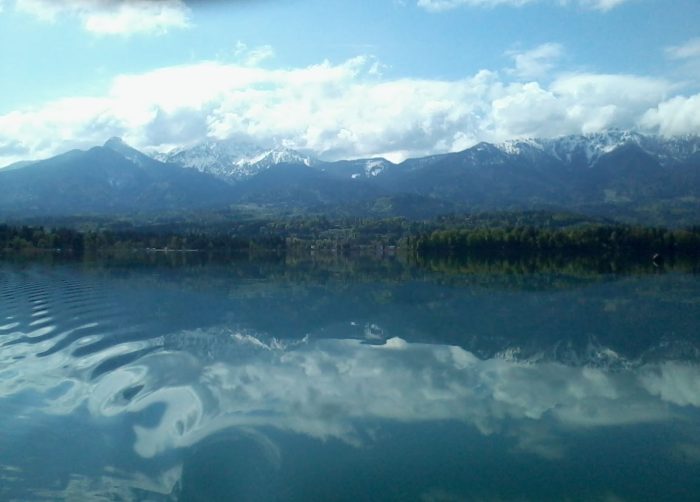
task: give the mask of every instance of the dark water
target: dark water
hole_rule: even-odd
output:
[[[331,500],[504,501],[583,500],[587,501],[700,500],[700,281],[696,275],[673,272],[614,276],[579,273],[518,273],[432,274],[389,262],[366,266],[354,263],[324,267],[249,263],[228,265],[166,266],[0,264],[0,500]]]

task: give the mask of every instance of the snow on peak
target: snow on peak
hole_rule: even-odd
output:
[[[366,176],[376,176],[380,174],[384,171],[388,164],[388,162],[384,159],[370,159],[365,162],[364,170]]]
[[[510,155],[521,155],[533,149],[540,151],[543,151],[543,146],[537,139],[525,138],[523,139],[518,139],[508,140],[497,145],[497,148]]]
[[[465,151],[472,161],[494,165],[509,162],[509,157],[517,156],[536,163],[548,157],[570,164],[593,166],[601,157],[627,145],[633,145],[659,159],[663,165],[683,161],[700,151],[700,136],[666,138],[641,134],[633,131],[613,130],[579,135],[569,135],[552,138],[517,138],[496,144],[480,143]],[[229,181],[238,181],[255,175],[278,164],[295,164],[323,168],[324,163],[304,153],[282,146],[272,148],[232,139],[203,142],[191,148],[178,149],[155,155],[156,159],[205,172]],[[378,176],[393,164],[382,158],[348,160],[351,178],[362,178]],[[112,138],[104,145],[119,151],[130,148],[117,138]],[[433,157],[424,157],[424,162]]]
[[[576,162],[582,162],[590,166],[594,165],[603,155],[610,153],[623,146],[632,145],[639,147],[644,151],[657,157],[664,163],[675,161],[681,161],[700,150],[700,141],[697,137],[691,138],[673,138],[667,139],[656,136],[642,134],[637,132],[613,129],[601,132],[578,135],[570,135],[546,139],[528,138],[509,140],[497,145],[498,149],[509,155],[534,155],[540,153],[547,154],[567,163]]]
[[[288,148],[281,147],[269,149],[250,143],[231,140],[223,140],[221,141],[211,141],[199,144],[191,148],[181,149],[158,155],[156,158],[163,161],[177,164],[183,167],[192,168],[229,180],[241,180],[254,175],[274,165],[285,163],[303,164],[309,166],[315,161],[310,157]]]
[[[624,145],[633,144],[641,147],[645,137],[640,134],[630,131],[611,130],[607,131],[582,135],[573,135],[542,141],[546,151],[559,159],[570,162],[579,159],[584,159],[589,166],[595,164],[601,156],[611,152]]]
[[[312,158],[297,151],[288,148],[280,147],[267,152],[257,163],[263,162],[272,165],[287,163],[302,164],[307,166],[311,166],[313,162]]]
[[[310,157],[294,150],[281,147],[270,150],[262,151],[255,155],[248,157],[243,157],[237,160],[235,164],[240,167],[256,168],[258,171],[266,169],[274,165],[283,164],[302,164],[308,166],[314,165],[315,161]]]

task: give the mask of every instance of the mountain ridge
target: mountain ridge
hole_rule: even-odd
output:
[[[466,150],[411,159],[395,164],[381,157],[323,162],[310,155],[285,148],[269,149],[229,140],[202,144],[164,156],[148,155],[113,137],[103,145],[84,151],[76,150],[41,161],[31,162],[0,171],[0,213],[67,214],[189,210],[199,208],[226,208],[237,205],[290,214],[327,212],[348,215],[427,217],[453,212],[547,209],[566,210],[648,224],[696,224],[700,222],[700,137],[666,138],[619,130],[550,139],[516,139],[496,144],[481,142]]]

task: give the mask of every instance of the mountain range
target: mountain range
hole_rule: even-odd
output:
[[[265,149],[259,146],[227,140],[202,143],[191,148],[149,155],[132,148],[117,137],[87,151],[75,150],[44,160],[18,163],[0,170],[0,216],[7,219],[49,216],[109,216],[217,210],[239,208],[284,214],[317,214],[423,218],[454,212],[546,209],[571,211],[639,223],[675,225],[700,223],[700,136],[667,138],[617,130],[600,133],[545,139],[519,139],[498,144],[480,143],[464,151],[412,159],[396,164],[382,158],[326,161],[286,148]]]

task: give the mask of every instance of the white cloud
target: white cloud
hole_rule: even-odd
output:
[[[671,46],[666,48],[666,53],[669,58],[678,60],[683,59],[700,58],[700,36],[687,41],[683,44],[676,46]]]
[[[550,88],[565,105],[569,127],[575,127],[585,133],[600,131],[612,127],[628,128],[638,126],[641,117],[644,112],[661,101],[673,90],[674,86],[666,80],[632,75],[598,74],[567,74],[558,78],[553,82]]]
[[[116,124],[111,102],[103,98],[67,98],[48,103],[39,109],[16,111],[0,116],[0,144],[0,151],[12,145],[12,153],[4,159],[0,153],[0,165],[28,158],[45,158],[69,148],[86,148],[104,141],[103,133],[111,129],[110,124]]]
[[[639,119],[644,112],[662,99],[671,86],[666,81],[633,76],[596,74],[571,74],[557,77],[548,87],[534,81],[523,84],[510,84],[503,94],[491,103],[496,138],[517,137],[551,137],[563,134],[592,133],[613,127],[632,128],[638,125]]]
[[[658,130],[662,135],[671,136],[689,134],[697,134],[700,129],[700,93],[689,97],[677,96],[662,102],[647,111],[641,121],[644,126],[648,128]]]
[[[16,0],[15,7],[17,11],[27,13],[45,22],[54,22],[59,15],[68,15],[78,18],[84,29],[94,34],[111,35],[151,34],[163,34],[174,28],[185,28],[189,26],[189,9],[182,0],[73,0],[69,1],[55,0]]]
[[[465,149],[480,141],[495,142],[522,136],[546,137],[599,131],[610,127],[631,128],[640,126],[670,134],[697,132],[697,98],[672,98],[675,85],[665,80],[632,75],[582,73],[562,74],[549,81],[511,82],[506,74],[484,70],[462,79],[387,79],[376,75],[377,59],[362,55],[338,64],[326,62],[302,68],[272,69],[249,65],[249,61],[234,63],[206,62],[162,68],[143,73],[117,76],[104,96],[61,99],[36,107],[0,115],[0,165],[27,158],[42,158],[73,148],[95,145],[116,134],[137,147],[152,150],[189,145],[210,137],[222,139],[233,137],[267,145],[280,145],[318,153],[324,159],[385,155],[392,160]],[[539,65],[543,58],[530,57]],[[557,50],[541,50],[551,55]]]
[[[513,6],[518,7],[532,3],[546,1],[544,0],[418,0],[416,5],[432,12],[440,12],[464,6],[469,7],[477,7],[490,8],[500,6]],[[630,0],[578,0],[578,4],[584,7],[606,12]],[[561,6],[566,6],[572,3],[567,0],[561,0],[557,1],[551,0],[550,3]]]
[[[564,53],[564,49],[562,45],[555,43],[546,43],[538,46],[531,50],[523,52],[510,51],[506,54],[513,59],[515,66],[510,72],[514,75],[522,79],[526,79],[546,77],[551,70],[555,67],[555,62],[562,57]]]
[[[252,48],[249,48],[248,45],[240,41],[239,40],[236,44],[233,52],[236,59],[245,65],[250,66],[258,66],[261,62],[274,57],[275,52],[271,45],[264,45]]]

